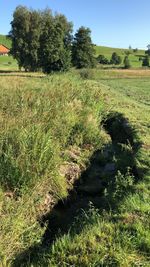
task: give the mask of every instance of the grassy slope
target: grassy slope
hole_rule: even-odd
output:
[[[120,73],[121,79],[116,77],[110,72],[105,73],[105,79],[98,78],[104,74],[100,72],[98,77],[95,82],[91,81],[91,87],[97,85],[104,95],[107,104],[110,110],[121,112],[127,117],[132,124],[136,127],[143,144],[136,159],[139,167],[143,171],[139,174],[144,177],[133,185],[131,192],[127,193],[124,188],[122,199],[116,211],[112,209],[109,213],[105,212],[101,214],[92,207],[79,221],[79,224],[72,233],[58,239],[50,249],[40,255],[40,259],[34,261],[41,266],[48,261],[50,266],[125,266],[149,266],[150,246],[150,234],[149,215],[150,205],[149,201],[150,195],[150,149],[150,138],[149,125],[150,121],[149,90],[150,78],[139,78],[137,73],[138,82],[135,78],[136,74],[130,73],[130,79],[124,77],[124,72]],[[81,230],[80,234],[76,234],[77,230],[80,224]],[[113,76],[112,80],[108,77]],[[131,79],[132,74],[134,77]]]
[[[102,56],[103,54],[106,58],[110,59],[113,52],[115,52],[119,55],[120,55],[122,59],[122,61],[125,55],[125,51],[129,51],[128,49],[124,49],[114,48],[101,46],[97,46],[95,47],[96,53],[97,56],[101,54]],[[131,64],[132,67],[141,67],[141,62],[139,62],[139,58],[140,56],[144,56],[145,55],[145,51],[143,50],[139,50],[136,52],[134,53],[131,49],[131,55],[130,53],[129,57]]]
[[[108,71],[96,70],[92,72],[93,80],[87,81],[82,81],[75,74],[61,75],[56,75],[46,78],[1,77],[1,93],[0,97],[1,105],[1,136],[1,149],[5,147],[5,161],[1,161],[1,181],[3,188],[11,183],[13,188],[19,187],[26,178],[28,182],[21,186],[22,197],[17,201],[13,199],[7,199],[4,195],[5,189],[1,190],[0,198],[1,224],[1,232],[0,255],[4,265],[12,262],[14,255],[26,249],[26,254],[23,261],[16,255],[17,260],[14,266],[88,266],[134,266],[149,266],[148,256],[150,251],[149,212],[150,208],[149,203],[150,192],[149,175],[148,170],[150,166],[149,148],[150,144],[149,121],[150,123],[149,92],[150,79],[148,71],[141,71],[140,73],[132,71]],[[92,206],[79,220],[70,233],[56,239],[52,247],[33,249],[29,247],[39,243],[44,229],[40,229],[36,221],[37,212],[47,191],[51,187],[54,199],[66,195],[67,184],[65,178],[59,176],[56,170],[64,161],[69,160],[66,156],[62,157],[62,152],[69,149],[68,137],[70,132],[73,146],[80,148],[79,164],[84,165],[91,152],[84,150],[82,145],[92,144],[94,149],[108,142],[103,131],[98,132],[99,118],[108,114],[111,110],[121,112],[129,119],[130,123],[136,127],[143,144],[139,152],[135,157],[142,179],[135,183],[128,177],[130,191],[123,191],[124,196],[116,209],[100,212]],[[116,196],[122,190],[121,184],[117,184]],[[78,124],[78,132],[72,131],[73,127]],[[53,156],[48,158],[50,148]],[[118,203],[117,197],[113,200]],[[43,174],[39,176],[41,170]],[[47,130],[44,132],[45,126]]]
[[[100,97],[100,93],[97,87],[91,91],[87,84],[72,75],[56,75],[41,78],[38,76],[34,78],[29,76],[24,78],[18,76],[10,77],[1,75],[0,91],[0,150],[1,154],[0,161],[0,181],[1,185],[0,196],[0,214],[1,218],[0,223],[1,232],[0,237],[0,258],[5,264],[5,260],[12,260],[14,254],[27,248],[40,240],[43,231],[37,222],[37,216],[45,210],[44,203],[47,193],[51,191],[51,197],[53,201],[65,196],[70,183],[64,176],[59,174],[59,169],[66,161],[71,165],[71,161],[67,155],[67,151],[73,146],[78,147],[81,155],[79,159],[79,166],[84,166],[90,152],[84,148],[84,144],[91,143],[93,147],[101,146],[102,140],[100,139],[99,124],[99,113],[102,108]],[[8,192],[11,192],[11,198],[7,197]],[[18,198],[18,194],[23,196]],[[88,123],[89,119],[91,123]]]
[[[7,37],[5,35],[1,35],[0,33],[0,44],[2,44],[9,48],[11,48],[11,40]]]

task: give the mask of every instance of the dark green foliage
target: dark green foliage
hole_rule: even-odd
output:
[[[27,57],[29,61],[28,64],[30,70],[32,71],[36,71],[39,67],[39,58],[38,53],[40,45],[39,42],[41,31],[41,17],[40,13],[36,11],[32,11],[31,13],[30,11],[30,26],[28,36],[29,40],[28,38],[29,49]]]
[[[72,24],[67,22],[65,16],[59,15],[53,17],[50,10],[46,10],[43,14],[43,26],[42,33],[40,39],[40,60],[41,66],[44,72],[49,73],[53,71],[64,71],[68,70],[71,64],[71,40]]]
[[[41,67],[44,72],[49,73],[53,71],[62,71],[66,70],[70,67],[71,61],[71,42],[72,38],[71,34],[72,30],[72,24],[68,22],[64,15],[57,15],[53,16],[51,10],[47,9],[43,11],[38,11],[27,9],[26,7],[18,6],[15,11],[13,15],[13,20],[11,23],[12,28],[10,34],[12,41],[12,46],[11,53],[18,62],[19,68],[23,67],[27,71],[36,71]]]
[[[111,64],[117,65],[121,64],[122,60],[120,56],[115,52],[112,54],[111,61],[110,60]]]
[[[105,65],[106,63],[106,65],[109,64],[109,60],[103,55],[99,55],[97,58],[98,63],[103,64]]]
[[[39,39],[41,31],[41,18],[40,13],[36,11],[32,11],[26,8],[27,7],[18,6],[15,11],[13,15],[13,20],[11,23],[12,28],[11,29],[10,35],[12,40],[12,44],[11,53],[13,56],[18,62],[19,68],[23,67],[27,71],[36,71],[38,68],[38,57],[39,43]]]
[[[94,46],[92,43],[91,36],[91,32],[89,28],[82,27],[81,26],[77,32],[76,32],[73,43],[72,50],[72,61],[74,66],[78,68],[87,68],[94,67],[96,63],[96,61],[94,57]]]
[[[142,65],[142,66],[149,67],[149,55],[146,55],[143,60]]]
[[[149,55],[150,57],[150,44],[148,44],[147,47],[148,48],[145,52],[145,54]]]
[[[14,12],[13,16],[13,20],[11,23],[11,30],[10,34],[12,41],[12,46],[11,51],[10,51],[13,56],[18,62],[18,64],[20,68],[23,67],[27,70],[27,56],[29,51],[28,44],[28,35],[30,26],[29,24],[30,18],[30,14],[29,10],[25,7],[21,6],[18,6]]]
[[[150,50],[146,50],[145,53],[145,54],[150,56]]]
[[[143,56],[140,56],[139,59],[139,61],[143,61]]]
[[[130,62],[128,56],[125,56],[124,61],[124,68],[127,69],[131,67]]]

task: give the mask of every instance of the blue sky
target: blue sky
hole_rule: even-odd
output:
[[[21,0],[7,0],[3,1],[0,1],[0,34],[7,34],[10,29],[10,23],[12,16],[14,10],[17,5],[23,5],[37,9],[43,9],[46,7],[48,7],[55,11],[65,14],[68,19],[74,23],[74,31],[82,25],[89,27],[92,31],[92,39],[94,43],[101,45],[116,47],[121,47],[126,48],[130,45],[134,48],[146,48],[147,44],[150,43],[150,0],[81,0]]]

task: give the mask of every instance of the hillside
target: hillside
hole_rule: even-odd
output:
[[[139,57],[141,57],[145,56],[145,51],[143,50],[138,50],[137,52],[133,52],[133,50],[126,49],[120,48],[116,48],[101,46],[95,46],[96,56],[101,55],[103,55],[110,60],[112,53],[115,52],[119,55],[120,55],[122,59],[122,61],[125,56],[125,52],[129,51],[130,53],[129,57],[132,67],[141,67],[141,62],[139,62]]]
[[[10,38],[6,37],[6,35],[1,35],[0,33],[0,44],[2,44],[9,48],[11,48],[11,42]]]

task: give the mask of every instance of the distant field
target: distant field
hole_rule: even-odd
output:
[[[145,51],[143,50],[138,50],[137,52],[133,52],[133,50],[124,49],[107,47],[101,46],[97,46],[95,47],[96,55],[96,56],[101,55],[103,55],[110,60],[112,53],[115,52],[119,55],[121,56],[122,60],[123,60],[125,56],[125,52],[129,51],[131,52],[131,55],[130,53],[129,57],[132,67],[138,68],[142,66],[142,64],[139,60],[139,57],[143,57],[145,55]]]

